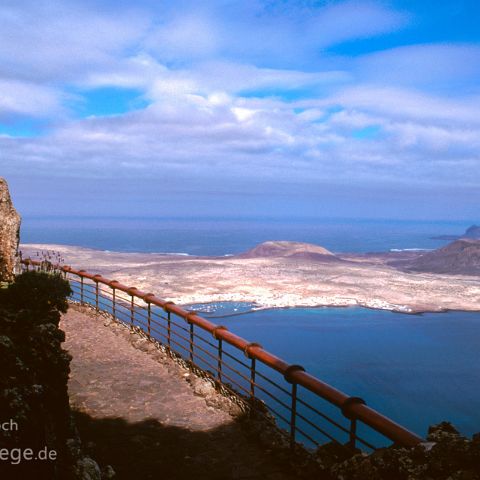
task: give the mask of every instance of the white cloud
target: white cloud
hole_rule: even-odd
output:
[[[64,99],[59,91],[50,87],[29,82],[14,80],[5,80],[0,78],[0,119],[7,119],[13,116],[31,116],[37,118],[48,118],[57,117],[65,112],[62,103]]]
[[[180,2],[177,10],[161,9],[160,21],[146,38],[145,45],[162,60],[178,62],[216,57],[256,63],[260,66],[298,65],[316,60],[322,50],[343,41],[373,36],[399,28],[406,23],[406,15],[375,2],[358,0],[352,1],[327,3],[286,1],[277,3],[256,1],[242,2]]]
[[[438,90],[452,90],[458,87],[460,95],[466,88],[470,89],[473,82],[477,87],[480,74],[480,46],[465,44],[423,44],[397,47],[392,49],[377,52],[362,56],[356,62],[356,72],[362,81],[375,82],[391,85],[420,86]]]
[[[314,120],[325,111],[312,104],[313,117],[308,115],[309,107],[301,113],[295,113],[295,105],[278,100],[242,99],[224,94],[216,94],[206,97],[180,93],[167,101],[158,100],[147,109],[120,116],[91,118],[69,123],[47,137],[25,140],[2,139],[0,148],[25,168],[66,173],[75,176],[132,175],[132,165],[136,165],[134,176],[159,176],[182,181],[187,178],[244,179],[270,178],[272,182],[287,178],[289,182],[342,181],[392,181],[407,183],[422,181],[429,183],[480,183],[478,156],[480,127],[465,127],[459,122],[453,129],[427,123],[414,115],[396,120],[382,110],[374,114],[344,100],[344,110],[326,117],[319,122]],[[352,137],[352,132],[370,125],[378,125],[381,129],[381,138],[373,140],[359,140]],[[455,171],[445,176],[444,166]],[[415,179],[409,174],[415,170]]]
[[[392,10],[377,2],[353,1],[333,3],[321,9],[308,20],[307,36],[319,46],[328,46],[349,40],[370,37],[397,29],[406,24],[408,16],[404,13]]]
[[[369,112],[384,115],[394,119],[407,119],[414,118],[419,120],[437,123],[459,122],[465,124],[480,124],[480,96],[453,99],[449,97],[445,98],[424,93],[410,89],[380,85],[371,85],[367,84],[344,89],[331,97],[330,101]]]
[[[94,67],[104,66],[117,61],[116,56],[139,41],[150,24],[145,17],[137,12],[111,9],[107,12],[97,11],[84,7],[81,2],[66,2],[59,0],[37,1],[2,2],[0,6],[0,62],[2,66],[2,74],[35,81],[49,81],[76,80]]]
[[[217,52],[218,46],[218,32],[216,32],[216,23],[206,15],[200,15],[194,12],[190,13],[186,12],[182,12],[177,16],[169,21],[157,26],[147,37],[144,44],[146,48],[158,54],[162,59],[170,61],[175,61],[179,59],[187,60],[212,56]]]

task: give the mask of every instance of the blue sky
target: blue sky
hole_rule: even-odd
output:
[[[5,1],[0,6],[0,174],[8,179],[19,210],[26,215],[66,214],[133,215],[142,210],[143,215],[324,216],[475,220],[480,202],[480,28],[480,3],[473,1],[255,1],[135,1]]]

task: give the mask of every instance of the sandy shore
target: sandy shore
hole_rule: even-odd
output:
[[[196,257],[154,254],[108,252],[72,246],[33,244],[25,244],[20,246],[25,257],[31,255],[33,259],[38,250],[51,250],[61,253],[65,259],[65,264],[103,275],[139,289],[153,292],[160,297],[180,304],[228,301],[242,301],[255,303],[261,307],[330,306],[360,306],[408,313],[435,312],[450,310],[480,311],[480,277],[421,273],[406,273],[386,264],[392,255],[342,255],[344,261],[332,262],[298,258],[247,258],[225,257]]]

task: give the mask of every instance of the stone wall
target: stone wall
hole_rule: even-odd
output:
[[[8,187],[6,180],[0,177],[0,282],[8,282],[13,280],[13,275],[14,269],[17,259],[18,246],[19,242],[20,218],[12,203]]]

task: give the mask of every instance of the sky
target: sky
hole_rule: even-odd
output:
[[[1,0],[0,11],[0,175],[8,180],[17,209],[24,215],[97,215],[277,217],[316,217],[479,220],[480,197],[480,2],[459,0],[235,1],[89,0]]]

